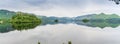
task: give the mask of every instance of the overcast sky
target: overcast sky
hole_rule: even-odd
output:
[[[33,13],[37,15],[52,16],[64,17],[63,16],[71,17],[83,15],[97,13],[97,14],[100,13],[106,13],[111,14],[113,13],[120,14],[120,5],[116,5],[115,2],[107,0],[0,0],[0,9],[4,9],[14,11],[20,11],[24,12]]]

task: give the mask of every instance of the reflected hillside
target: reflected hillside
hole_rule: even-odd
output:
[[[24,13],[24,12],[14,12],[14,14],[12,14],[12,12],[6,10],[0,10],[0,13],[1,15],[0,16],[2,16],[3,15],[3,17],[0,19],[0,31],[1,33],[9,32],[9,31],[18,30],[18,31],[22,31],[22,30],[28,30],[28,29],[32,29],[41,24],[41,19],[37,18],[36,15],[33,14],[30,14],[30,13]],[[7,15],[11,15],[12,14],[12,16],[11,17],[8,17],[6,18]],[[4,14],[1,14],[1,13],[4,13]],[[7,14],[6,16],[5,14]],[[3,19],[4,17],[5,19]],[[5,16],[4,16],[5,15]]]
[[[54,20],[49,18],[50,19],[43,20],[43,18],[41,23],[10,23],[0,24],[0,33],[5,33],[11,31],[18,30],[19,31],[32,29],[36,28],[38,26],[44,26],[48,24],[50,25],[63,24],[73,23],[74,24],[86,26],[91,27],[98,27],[102,29],[102,28],[109,27],[115,28],[119,26],[120,24],[120,19],[119,18],[109,19],[105,20],[101,19],[98,19],[94,20],[96,19],[92,20],[85,20],[87,19],[83,20],[71,20],[73,19],[69,20],[63,20],[65,19],[59,20],[59,18],[56,19],[56,17]],[[44,22],[43,23],[43,21],[44,21]]]
[[[14,28],[14,29],[19,31],[32,29],[38,26],[39,25],[41,24],[39,23],[12,23],[12,28]]]
[[[41,24],[39,23],[7,23],[3,24],[0,24],[0,33],[6,33],[11,31],[18,30],[19,31],[32,29],[38,26],[39,25]]]
[[[73,19],[68,17],[51,17],[41,16],[38,18],[40,18],[42,22],[41,21],[41,25],[46,25],[51,24],[49,25],[61,24],[66,24],[74,22],[73,21]]]
[[[9,23],[3,23],[5,24],[0,24],[0,33],[4,33],[15,30],[13,29],[11,24]]]
[[[82,16],[75,17],[74,22],[75,23],[79,25],[83,25],[91,27],[97,27],[101,28],[110,27],[115,28],[119,26],[120,24],[120,16],[119,16],[115,14],[109,14],[101,13],[99,14],[93,14]]]
[[[21,12],[17,12],[16,15],[15,15],[10,19],[10,23],[12,23],[13,28],[19,30],[25,30],[34,28],[40,24],[41,24],[41,19],[37,18],[34,14],[25,13]]]
[[[115,28],[119,26],[120,24],[120,22],[118,22],[118,20],[113,20],[111,21],[110,19],[106,21],[102,20],[104,21],[90,21],[86,23],[86,22],[79,21],[75,21],[76,24],[78,25],[82,25],[90,27],[97,27],[101,28],[110,27]],[[120,18],[119,20],[120,21]]]
[[[13,12],[6,10],[0,10],[0,16],[3,16],[1,17],[0,18],[0,33],[4,33],[16,30],[20,31],[25,30],[33,29],[37,27],[38,26],[44,26],[49,24],[49,25],[64,24],[69,24],[70,23],[80,25],[91,27],[98,27],[102,29],[106,27],[110,27],[115,28],[119,26],[120,24],[120,16],[119,16],[116,14],[107,14],[103,13],[97,14],[90,14],[82,16],[72,17],[73,18],[67,17],[57,17],[53,16],[49,17],[45,16],[37,16],[33,14],[21,12]],[[7,15],[11,17],[6,17]]]

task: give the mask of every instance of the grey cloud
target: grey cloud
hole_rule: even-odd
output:
[[[104,4],[109,3],[103,0],[0,0],[0,8],[9,8],[7,9],[11,8],[16,9],[20,9],[31,8],[31,9],[35,7],[37,7],[37,9],[48,9],[49,7],[49,9],[53,7],[59,7],[68,8],[72,8],[76,7],[79,8],[83,8],[87,6],[88,5],[88,1],[91,1],[96,4],[101,5],[99,4]]]
[[[84,0],[49,0],[50,3],[55,4],[62,5],[71,6],[75,5],[76,6],[80,5],[79,6],[86,3],[86,1]]]
[[[32,5],[39,5],[43,4],[47,2],[47,0],[20,0],[22,1]]]
[[[23,0],[25,1],[21,0],[24,2],[30,4],[28,5],[37,6],[44,6],[42,5],[47,6],[49,5],[52,6],[50,5],[54,6],[56,6],[54,5],[65,7],[63,6],[68,7],[66,6],[70,7],[73,7],[78,6],[76,7],[83,6],[86,4],[86,0]]]

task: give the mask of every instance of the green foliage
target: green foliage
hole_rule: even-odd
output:
[[[3,10],[0,10],[0,18],[3,22],[4,20],[4,23],[9,22],[9,20],[12,16],[16,15],[15,12],[6,10],[1,9]]]
[[[114,23],[106,21],[98,22],[93,22],[95,21],[91,22],[89,23],[91,24],[87,24],[90,26],[103,28],[108,27],[110,27],[115,28],[119,26],[120,23]]]
[[[0,18],[0,23],[1,25],[1,21],[2,21]]]
[[[10,22],[15,23],[40,23],[41,21],[41,20],[37,18],[34,14],[23,13],[21,12],[17,12],[16,15],[15,15],[11,18]]]
[[[57,18],[55,21],[56,22],[58,22]]]
[[[103,20],[114,18],[120,18],[117,14],[111,14],[99,13],[101,14],[97,14],[93,16],[90,17],[93,19],[105,19]]]
[[[32,29],[41,24],[39,23],[12,23],[12,28],[13,28],[20,31],[25,30]]]
[[[14,14],[15,16],[15,12],[6,10],[0,10],[0,19],[10,19]]]
[[[72,42],[70,41],[68,41],[68,44],[72,44]]]
[[[40,44],[40,42],[37,43]]]
[[[10,23],[3,23],[1,24],[0,25],[0,33],[6,33],[10,31],[11,31],[15,30],[12,28]]]
[[[34,28],[39,25],[41,24],[41,19],[37,18],[34,14],[23,13],[21,12],[17,12],[16,15],[13,16],[10,20],[10,21],[12,24],[13,28],[21,31],[21,30],[25,30]]]
[[[86,19],[81,20],[85,23],[90,22],[88,21],[90,20]]]

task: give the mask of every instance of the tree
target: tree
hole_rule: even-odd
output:
[[[40,44],[40,42],[37,43]]]
[[[72,42],[70,41],[68,41],[68,44],[72,44]]]
[[[90,22],[88,21],[90,20],[86,19],[81,20],[85,23]]]
[[[12,28],[13,28],[19,31],[27,30],[32,29],[38,26],[39,25],[41,24],[39,23],[10,23],[12,24]]]
[[[55,21],[56,22],[58,22],[57,18]]]
[[[16,15],[15,15],[11,18],[11,22],[18,23],[38,23],[39,22],[40,23],[42,21],[33,14],[24,13],[20,12],[17,12]]]
[[[13,28],[21,31],[21,30],[25,30],[34,28],[39,25],[41,24],[41,19],[37,18],[34,14],[23,13],[21,12],[17,12],[16,15],[13,16],[10,20],[11,23]]]

